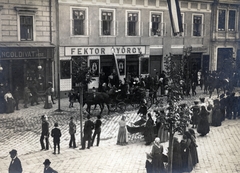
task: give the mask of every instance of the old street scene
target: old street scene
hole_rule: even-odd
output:
[[[97,173],[217,173],[240,173],[240,125],[240,46],[239,34],[240,0],[95,0],[2,0],[0,6],[0,173],[82,173],[86,172]]]

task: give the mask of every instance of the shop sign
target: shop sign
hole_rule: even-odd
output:
[[[53,58],[53,48],[39,47],[14,47],[2,48],[1,46],[0,51],[0,58],[7,58],[5,59],[14,58],[44,58]]]
[[[144,46],[116,46],[112,47],[65,47],[65,56],[73,56],[80,55],[84,56],[95,55],[111,55],[114,53],[118,55],[119,54],[125,54],[123,55],[130,54],[145,54],[146,52],[146,47]]]

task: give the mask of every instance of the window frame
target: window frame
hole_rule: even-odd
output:
[[[217,31],[226,31],[227,30],[226,26],[226,22],[227,16],[226,17],[227,13],[227,10],[225,9],[220,8],[219,10],[218,8],[217,17],[217,29],[216,27]],[[220,24],[219,19],[220,15],[219,14],[220,10],[226,11],[225,12],[224,20],[225,18],[224,23],[224,28],[219,28],[219,22]]]
[[[25,14],[27,15],[23,14],[19,14],[18,18],[19,16],[19,40],[22,41],[34,41],[35,40],[34,37],[34,32],[35,34],[34,29],[34,15],[29,15]],[[22,31],[22,27],[20,26],[22,26],[21,21],[21,17],[31,17],[32,19],[31,23],[32,21],[32,27],[31,25],[32,29],[31,27],[32,31],[31,36],[33,38],[29,39],[25,38],[26,39],[22,39],[22,33],[21,35]]]
[[[192,25],[191,36],[194,37],[203,37],[204,35],[204,31],[203,33],[204,28],[203,24],[204,22],[204,14],[194,13],[192,15]],[[200,27],[201,31],[200,32],[200,36],[198,36],[194,35],[194,17],[196,16],[201,16],[201,22]]]
[[[115,14],[115,9],[105,8],[100,8],[99,11],[99,35],[102,37],[112,37],[116,36],[116,27],[115,18],[116,16],[115,17],[116,12]],[[102,21],[103,23],[102,17],[102,13],[105,12],[109,12],[107,13],[111,12],[112,14],[112,21],[110,35],[104,35],[103,32]]]
[[[152,37],[157,37],[155,36],[159,37],[163,36],[164,32],[163,17],[163,12],[154,11],[150,11],[149,22],[149,36]],[[153,24],[152,19],[152,15],[160,15],[160,20],[159,25],[160,25],[158,29],[160,29],[160,35],[157,34],[157,35],[152,34],[152,26]]]
[[[141,29],[140,25],[141,21],[141,15],[140,10],[126,10],[125,19],[125,36],[128,37],[139,37],[141,36],[140,32],[141,34]],[[136,29],[135,29],[136,31],[136,35],[129,35],[128,32],[128,24],[129,26],[128,21],[128,14],[131,13],[137,13],[138,15],[138,19],[136,23],[136,27],[135,25]]]
[[[237,11],[236,9],[229,9],[228,12],[228,17],[227,30],[232,32],[237,31],[237,23],[238,19],[237,21],[238,16]],[[234,28],[232,29],[229,28],[230,24],[229,25],[230,19],[230,11],[234,11],[235,12],[235,16],[233,17],[235,17],[234,24]]]
[[[86,7],[70,7],[70,31],[71,37],[87,37],[89,34],[88,17],[88,8]],[[85,34],[81,35],[75,35],[73,31],[74,27],[73,29],[73,21],[74,23],[73,14],[73,10],[77,10],[84,11],[85,15],[84,20],[83,33]]]

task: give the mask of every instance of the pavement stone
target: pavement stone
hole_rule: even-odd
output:
[[[68,148],[69,137],[68,130],[68,123],[71,115],[75,118],[77,126],[76,142],[79,148],[80,141],[80,131],[79,104],[74,104],[74,108],[68,108],[68,99],[61,99],[61,106],[62,112],[54,111],[58,109],[58,105],[54,104],[52,109],[43,109],[43,104],[32,106],[26,109],[19,107],[22,109],[11,114],[0,114],[0,173],[7,173],[8,167],[10,162],[9,151],[14,148],[18,150],[18,156],[20,159],[25,173],[43,173],[43,161],[48,158],[53,163],[50,165],[60,173],[83,173],[87,172],[94,173],[145,173],[146,152],[150,152],[152,146],[145,146],[142,138],[138,136],[129,136],[129,144],[125,146],[116,145],[116,141],[118,128],[118,122],[123,114],[113,113],[106,115],[106,109],[103,113],[103,120],[101,139],[99,147],[94,146],[89,149],[83,150]],[[197,136],[198,151],[199,157],[199,162],[192,172],[195,173],[217,173],[221,172],[228,173],[235,173],[240,172],[240,153],[238,150],[240,142],[240,119],[235,120],[225,120],[220,127],[211,127],[210,133],[204,137]],[[40,116],[47,113],[51,129],[53,128],[54,122],[58,122],[63,134],[61,140],[61,154],[52,155],[53,149],[46,151],[40,151],[40,143],[39,143],[41,127],[41,123]],[[137,110],[128,109],[124,114],[127,118],[128,123],[134,122],[140,118],[136,115]],[[184,99],[184,102],[191,103],[197,98],[202,96],[207,97],[200,90],[198,96]],[[99,110],[93,110],[93,120],[95,120]],[[164,152],[167,152],[168,142],[163,143],[164,148]],[[150,112],[159,107],[153,107]],[[182,138],[177,133],[176,135],[180,139]],[[53,140],[50,138],[51,146]]]

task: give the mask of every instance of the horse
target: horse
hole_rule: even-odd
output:
[[[110,113],[109,104],[109,95],[107,93],[101,92],[94,92],[96,93],[90,92],[92,93],[88,92],[85,92],[83,95],[83,107],[86,103],[87,105],[87,112],[90,114],[91,105],[97,105],[97,103],[100,107],[101,111],[100,110],[100,115],[101,115],[104,108],[104,104],[106,104],[108,109],[108,114]]]
[[[221,90],[225,93],[224,94],[227,92],[225,91],[230,89],[229,86],[229,79],[225,78],[221,78],[217,76],[215,77],[210,77],[209,80],[209,94],[210,94],[209,98],[211,98],[212,94],[216,88],[217,92],[218,98],[220,94],[220,90]]]

